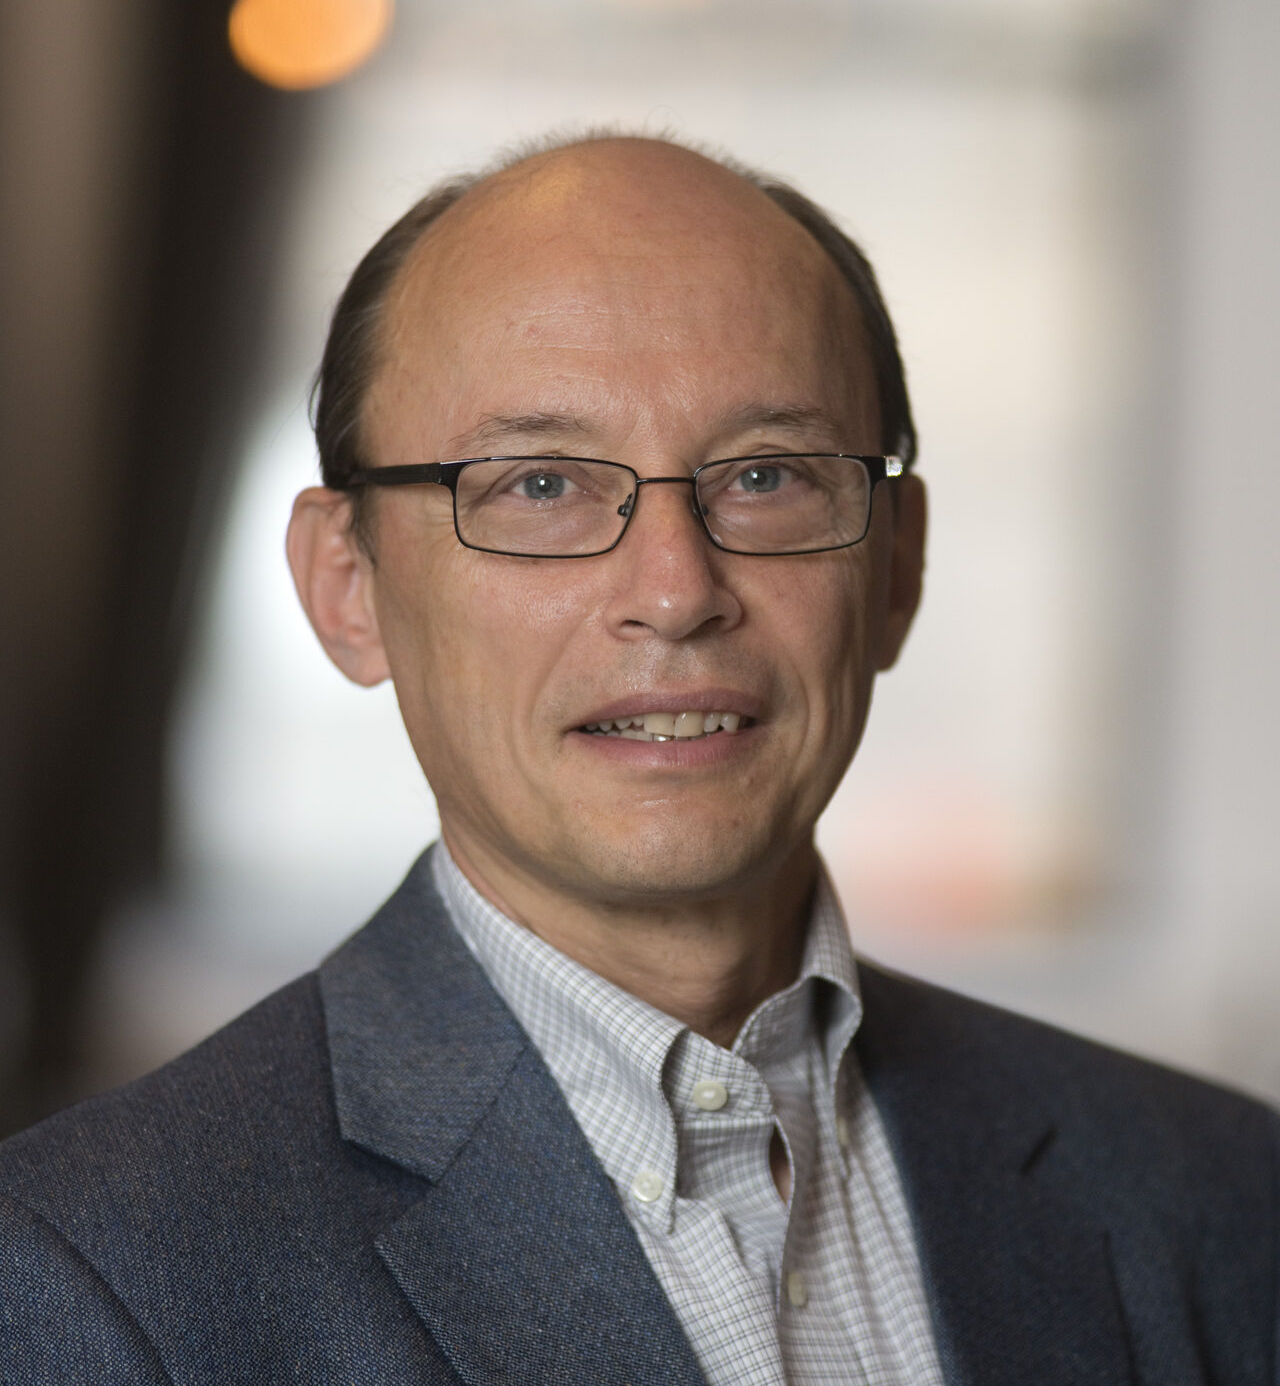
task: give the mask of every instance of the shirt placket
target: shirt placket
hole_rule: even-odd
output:
[[[769,1091],[753,1068],[740,1058],[689,1032],[674,1048],[668,1067],[666,1087],[679,1139],[678,1194],[675,1211],[675,1250],[702,1264],[701,1284],[681,1287],[689,1307],[700,1313],[702,1349],[714,1380],[783,1384],[786,1380],[775,1328],[775,1290],[787,1215],[768,1174],[768,1146],[775,1120]]]

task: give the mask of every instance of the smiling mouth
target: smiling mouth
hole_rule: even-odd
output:
[[[734,734],[753,720],[735,712],[682,711],[678,712],[655,712],[586,724],[579,729],[589,734],[652,742],[701,739],[718,734]]]

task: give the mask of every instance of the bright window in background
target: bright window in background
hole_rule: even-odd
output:
[[[1113,480],[1137,429],[1145,391],[1143,242],[1154,207],[1145,180],[1151,81],[1143,4],[1002,3],[646,3],[630,0],[401,5],[390,41],[365,69],[326,95],[283,258],[273,402],[259,419],[225,541],[177,744],[176,795],[183,847],[172,909],[189,943],[244,963],[244,1001],[313,960],[368,915],[435,831],[434,806],[415,766],[389,690],[353,689],[326,663],[295,604],[281,542],[291,496],[316,476],[304,400],[332,304],[360,254],[431,182],[549,129],[610,123],[702,141],[788,179],[832,212],[872,255],[901,336],[922,439],[921,472],[931,486],[933,518],[925,605],[899,668],[881,679],[864,745],[820,832],[861,944],[884,959],[914,960],[941,947],[995,948],[1093,916],[1118,868],[1115,769],[1123,750],[1124,676],[1125,496]]]

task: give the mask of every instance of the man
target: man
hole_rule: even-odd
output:
[[[11,1141],[2,1154],[4,1381],[777,1383],[1276,1383],[1276,1122],[1255,1104],[855,962],[813,843],[813,825],[857,748],[877,673],[895,662],[920,596],[925,506],[897,348],[868,265],[818,212],[793,193],[662,142],[605,138],[545,151],[427,198],[374,247],[339,304],[322,372],[317,427],[326,484],[298,497],[288,549],[301,600],[329,656],[359,684],[393,678],[409,735],[439,803],[443,837],[371,923],[324,964],[164,1071]]]

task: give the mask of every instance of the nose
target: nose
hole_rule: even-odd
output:
[[[625,639],[656,635],[665,640],[680,640],[705,630],[732,628],[742,617],[738,600],[728,583],[726,556],[714,547],[693,508],[692,478],[664,477],[641,480],[632,501],[635,510],[622,541],[610,556],[615,586],[606,609],[610,628]]]

